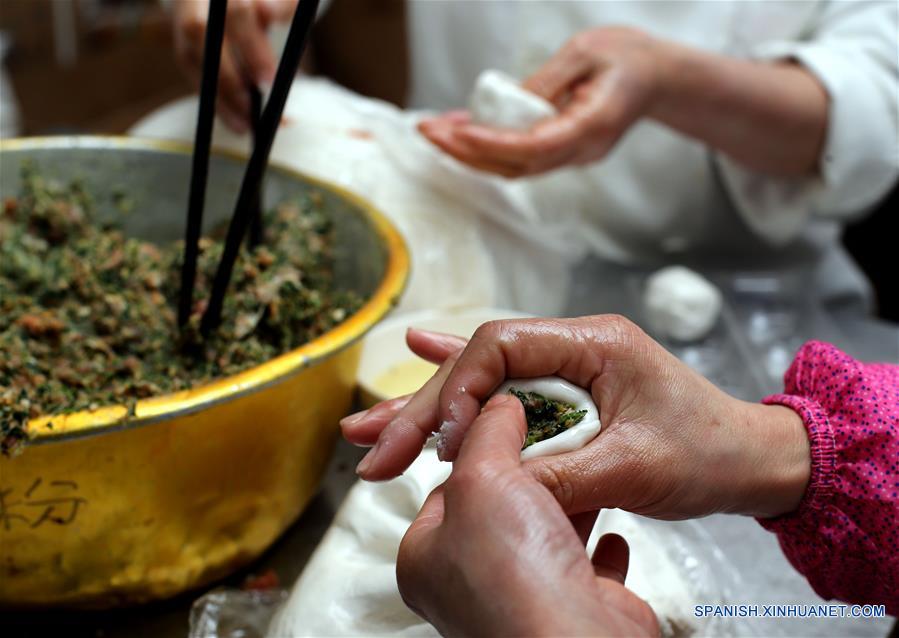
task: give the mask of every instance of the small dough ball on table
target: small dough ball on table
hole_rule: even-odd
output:
[[[549,101],[521,87],[518,81],[503,72],[492,70],[485,70],[479,75],[469,101],[469,107],[474,123],[495,127],[522,130],[529,128],[539,121],[555,115],[557,110]]]
[[[647,282],[644,295],[644,306],[648,321],[653,330],[666,337],[685,342],[697,341],[707,336],[717,322],[722,308],[722,295],[716,286],[697,273],[682,266],[670,266],[662,269],[650,276]]]

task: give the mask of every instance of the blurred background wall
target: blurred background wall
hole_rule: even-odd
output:
[[[166,11],[154,0],[3,0],[0,4],[0,29],[7,39],[8,49],[5,63],[19,107],[21,133],[31,135],[77,132],[121,133],[149,110],[191,91],[191,87],[176,67],[172,51],[170,23]]]
[[[0,27],[7,50],[5,65],[19,106],[21,134],[35,135],[71,132],[122,133],[148,111],[194,90],[174,63],[170,17],[158,0],[1,0],[0,5]],[[401,103],[406,91],[405,3],[401,0],[334,0],[326,16],[320,21],[304,68],[309,72],[320,72],[363,94]]]

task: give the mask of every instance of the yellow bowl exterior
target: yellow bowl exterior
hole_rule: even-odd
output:
[[[66,604],[104,606],[166,597],[220,577],[259,555],[297,517],[315,493],[337,437],[337,421],[349,408],[359,350],[358,344],[271,387],[201,411],[149,425],[30,448],[18,458],[0,460],[6,494],[6,529],[0,532],[0,601],[6,604],[27,605]]]
[[[369,217],[388,254],[383,281],[361,310],[337,327],[308,344],[250,370],[195,389],[139,402],[132,416],[121,405],[31,421],[28,426],[31,440],[20,455],[0,458],[0,607],[23,607],[54,605],[103,607],[161,599],[216,580],[258,556],[297,518],[317,490],[338,434],[338,420],[350,407],[360,351],[359,338],[394,306],[405,284],[410,264],[405,246],[395,228],[366,202],[341,189],[298,175],[353,202]],[[153,144],[145,141],[117,140],[122,144]]]

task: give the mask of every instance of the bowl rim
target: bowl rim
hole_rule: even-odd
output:
[[[398,228],[378,208],[362,197],[342,187],[273,161],[266,170],[277,172],[336,194],[354,207],[354,213],[363,216],[371,223],[387,253],[384,275],[373,293],[360,309],[344,321],[315,339],[252,368],[190,389],[140,400],[134,405],[134,413],[129,415],[127,407],[119,404],[32,419],[26,425],[26,446],[84,437],[143,426],[174,419],[259,391],[284,380],[356,343],[397,304],[408,282],[410,263],[408,247]],[[169,154],[192,155],[192,145],[177,141],[113,135],[64,135],[0,139],[0,152],[37,150],[51,148],[89,148],[157,151]],[[247,155],[233,150],[214,147],[211,154],[246,163]]]

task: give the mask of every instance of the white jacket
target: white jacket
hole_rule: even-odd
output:
[[[885,195],[899,174],[899,55],[896,50],[899,18],[897,1],[835,0],[780,1],[772,0],[643,2],[639,0],[539,2],[511,0],[491,1],[415,0],[409,1],[409,32],[412,66],[411,107],[443,110],[463,106],[480,70],[496,67],[522,79],[532,73],[576,33],[600,25],[629,25],[675,41],[731,56],[763,59],[794,58],[818,77],[830,96],[830,124],[819,179],[779,179],[750,172],[685,136],[653,122],[639,122],[604,161],[585,168],[565,170],[532,181],[536,197],[548,206],[574,206],[581,212],[590,244],[600,255],[625,262],[675,258],[677,254],[753,253],[794,240],[811,216],[842,220],[862,213]]]

